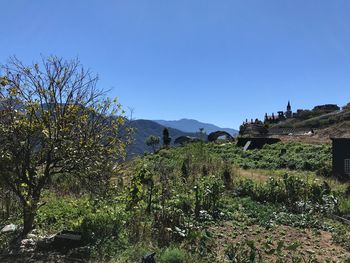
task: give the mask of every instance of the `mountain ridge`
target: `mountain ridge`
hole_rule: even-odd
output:
[[[232,135],[237,135],[238,131],[232,128],[223,128],[213,124],[203,122],[193,119],[181,118],[183,119],[175,120],[152,120],[155,122],[166,127],[174,128],[179,130],[185,132],[195,133],[199,131],[199,128],[204,128],[204,132],[208,134],[219,130],[225,131],[231,134]]]

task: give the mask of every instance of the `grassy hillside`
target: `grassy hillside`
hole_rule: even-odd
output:
[[[86,245],[80,254],[79,260],[122,262],[140,262],[141,257],[150,252],[156,252],[156,262],[161,263],[186,262],[190,263],[219,262],[346,262],[350,257],[350,226],[346,223],[350,218],[349,184],[336,181],[325,171],[322,176],[317,175],[320,167],[327,167],[330,161],[330,149],[328,145],[321,146],[298,143],[281,143],[264,147],[263,149],[244,152],[233,144],[194,143],[181,147],[160,150],[157,154],[150,154],[124,163],[113,179],[111,187],[101,196],[93,196],[86,194],[82,185],[75,185],[79,189],[72,190],[72,182],[60,182],[62,191],[46,191],[44,200],[47,204],[40,208],[36,220],[37,230],[42,236],[65,229],[75,230],[81,232]],[[0,223],[20,222],[20,218],[14,213],[10,220]],[[77,250],[72,250],[61,257],[77,257]],[[0,237],[0,243],[5,248],[9,235]]]
[[[275,135],[274,137],[279,138],[284,141],[298,141],[302,142],[318,144],[323,143],[331,143],[330,137],[350,137],[350,112],[349,107],[345,107],[347,108],[343,110],[325,114],[319,113],[311,113],[304,118],[300,119],[288,119],[284,121],[277,124],[270,125],[270,128],[273,130],[277,128],[292,128],[304,130],[306,131],[312,128],[315,133],[310,136],[297,135],[291,136],[281,136]]]
[[[347,109],[330,113],[322,114],[319,113],[315,114],[311,114],[304,118],[296,119],[298,118],[292,119],[287,119],[287,120],[270,126],[276,128],[310,128],[323,129],[331,127],[340,127],[344,123],[350,121],[350,111]]]

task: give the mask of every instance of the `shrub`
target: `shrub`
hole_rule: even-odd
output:
[[[238,182],[236,188],[236,192],[238,196],[251,196],[251,198],[254,194],[254,184],[253,180],[249,179],[245,179],[247,180],[242,180]]]
[[[82,221],[80,228],[84,240],[90,243],[94,243],[100,240],[114,239],[116,242],[120,236],[120,233],[123,226],[123,222],[124,216],[122,212],[116,209],[110,208],[105,207],[96,211],[95,213],[91,213],[85,216]]]
[[[181,249],[177,248],[167,248],[162,254],[160,258],[160,261],[163,263],[181,263],[185,262],[185,254]]]
[[[328,177],[332,176],[332,167],[331,163],[327,162],[328,163],[324,163],[316,172],[316,174],[317,176]]]
[[[87,198],[81,197],[78,199],[67,197],[63,198],[59,198],[55,195],[49,195],[45,193],[45,196],[43,197],[47,203],[41,207],[38,211],[36,219],[36,226],[49,232],[56,232],[64,230],[72,230],[76,229],[80,226],[83,219],[85,215],[92,213],[92,207],[90,203]]]
[[[224,160],[229,161],[245,169],[251,168],[272,169],[282,169],[287,168],[293,170],[301,170],[316,171],[322,166],[327,164],[331,158],[331,147],[328,145],[313,145],[297,142],[289,142],[287,143],[281,142],[271,145],[266,145],[261,149],[243,151],[242,148],[233,145],[221,146],[213,144],[208,144],[207,146],[211,154],[219,156]],[[281,153],[282,150],[286,151],[282,156]]]
[[[339,211],[342,216],[344,216],[348,218],[350,217],[350,198],[348,197],[344,197],[340,199],[339,206]]]
[[[239,196],[248,196],[257,201],[262,202],[268,202],[285,205],[290,210],[296,212],[316,211],[329,213],[330,212],[336,212],[338,207],[338,200],[332,193],[329,185],[325,181],[322,185],[315,182],[308,182],[296,176],[290,176],[286,174],[281,178],[277,178],[270,177],[268,181],[260,184],[255,183],[249,179],[240,181],[236,189],[236,194]]]

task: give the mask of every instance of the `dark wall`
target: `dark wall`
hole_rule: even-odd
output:
[[[250,137],[240,137],[238,138],[237,139],[237,146],[244,147],[247,142],[250,141],[251,141],[251,146],[250,144],[249,149],[258,149],[262,148],[265,144],[272,144],[280,142],[280,139],[274,138],[270,138],[258,137],[254,138]]]
[[[336,139],[332,139],[333,145],[332,149],[333,155],[333,175],[340,178],[346,179],[350,179],[348,175],[344,173],[344,159],[350,159],[350,139],[348,138],[338,138]]]

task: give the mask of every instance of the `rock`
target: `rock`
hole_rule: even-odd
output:
[[[39,240],[38,240],[37,244],[38,248],[43,249],[48,249],[52,246],[51,245],[54,241],[55,235],[52,235],[45,237]]]
[[[31,232],[31,234],[38,235],[39,233],[40,232],[36,229],[33,229]]]
[[[7,225],[1,229],[3,230],[0,231],[0,233],[4,233],[13,232],[17,230],[18,228],[18,226],[14,224],[11,224]]]
[[[240,128],[240,135],[245,136],[253,137],[258,136],[262,136],[267,134],[268,132],[267,128],[265,127],[263,123],[259,122],[257,123],[247,123],[243,124]]]
[[[36,242],[32,239],[25,239],[21,240],[20,246],[20,250],[23,252],[29,252],[34,251],[36,246]]]
[[[141,259],[141,263],[156,263],[155,259],[154,257],[156,253],[153,253],[142,257]]]
[[[61,233],[57,234],[54,238],[52,245],[57,248],[74,248],[79,247],[83,245],[81,233],[73,231],[62,231]]]
[[[38,236],[32,233],[31,233],[27,235],[27,238],[32,239],[36,239],[37,237]]]
[[[28,246],[35,245],[35,241],[32,239],[24,239],[22,240],[21,241],[21,246]]]

